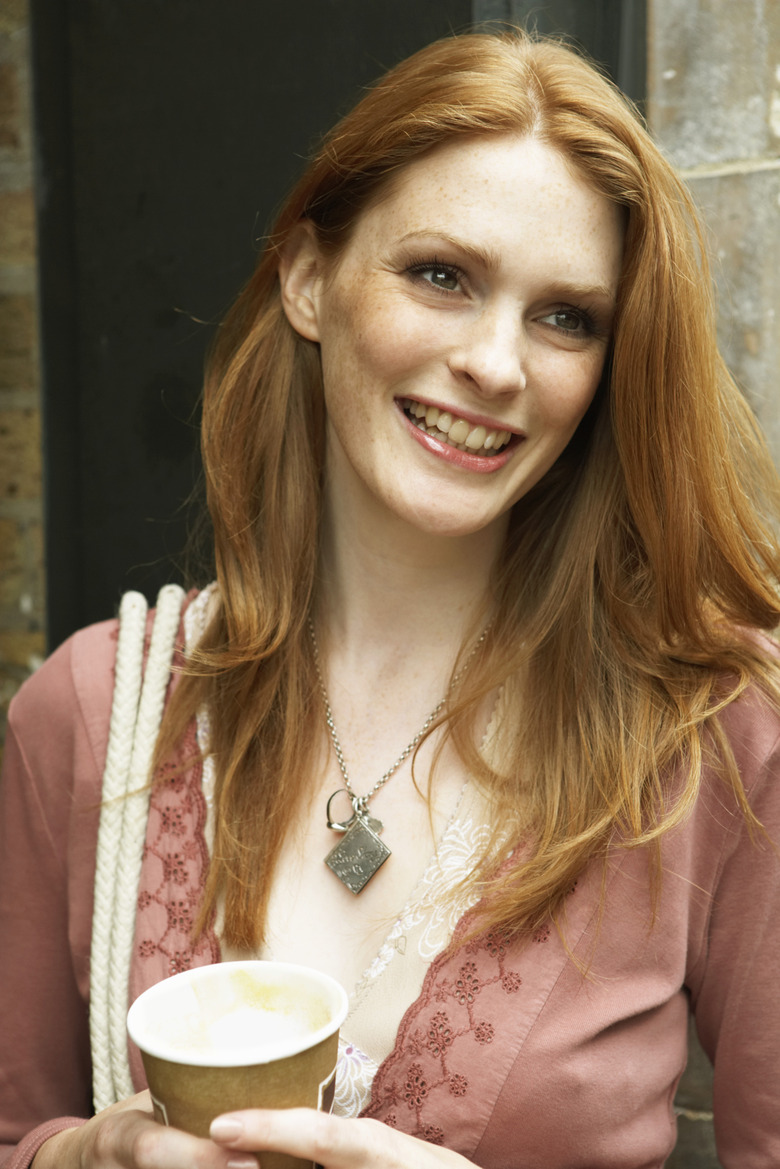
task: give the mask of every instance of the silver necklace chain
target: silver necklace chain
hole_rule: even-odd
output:
[[[356,812],[366,813],[369,801],[387,782],[414,750],[443,708],[453,687],[460,679],[487,635],[489,626],[485,628],[473,647],[466,662],[452,681],[445,695],[428,716],[420,729],[395,761],[383,774],[370,790],[362,796],[358,796],[354,791],[350,782],[342,749],[331,710],[327,691],[321,669],[319,650],[312,618],[308,616],[308,623],[312,644],[315,669],[325,710],[326,722],[347,793]]]

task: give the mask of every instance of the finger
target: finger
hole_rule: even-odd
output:
[[[211,1126],[211,1140],[235,1149],[280,1152],[322,1165],[327,1169],[369,1169],[373,1164],[387,1169],[407,1164],[388,1155],[387,1138],[397,1135],[385,1126],[373,1121],[342,1119],[311,1109],[296,1108],[280,1110],[253,1110],[227,1114],[216,1119]]]
[[[112,1166],[124,1169],[258,1169],[257,1159],[243,1152],[237,1153],[218,1146],[210,1140],[196,1137],[174,1128],[165,1127],[152,1119],[147,1112],[126,1107],[126,1101],[99,1114],[81,1130],[83,1151],[79,1161],[79,1165]]]
[[[285,1153],[330,1169],[411,1169],[474,1169],[460,1154],[397,1131],[374,1119],[345,1119],[310,1109],[283,1110],[253,1110],[224,1114],[211,1124],[211,1138],[218,1143],[235,1149]]]

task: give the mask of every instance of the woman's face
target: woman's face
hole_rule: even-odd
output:
[[[359,220],[340,259],[329,268],[311,232],[303,231],[281,271],[285,308],[295,329],[320,344],[328,422],[328,481],[333,505],[357,493],[375,507],[432,534],[467,535],[495,523],[544,475],[565,448],[596,392],[609,343],[622,258],[623,232],[620,208],[595,191],[569,167],[560,153],[532,137],[477,138],[441,147],[406,168]]]

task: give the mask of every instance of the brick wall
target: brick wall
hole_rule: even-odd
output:
[[[44,651],[44,609],[39,378],[37,356],[35,241],[30,113],[27,0],[0,0],[0,745],[9,700],[22,681],[41,659]]]

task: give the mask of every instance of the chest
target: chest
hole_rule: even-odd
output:
[[[325,862],[336,845],[355,850],[356,844],[328,826],[326,808],[332,795],[343,789],[344,781],[334,759],[327,760],[310,799],[288,836],[275,875],[262,956],[313,966],[337,978],[351,993],[429,869],[442,836],[460,808],[468,777],[453,752],[446,755],[441,762],[429,797],[426,787],[430,760],[423,755],[414,769],[419,786],[415,785],[410,761],[405,763],[369,802],[369,814],[382,824],[378,836],[390,854],[358,894],[351,891]],[[348,820],[352,809],[343,790],[330,803],[331,818],[341,824]]]

